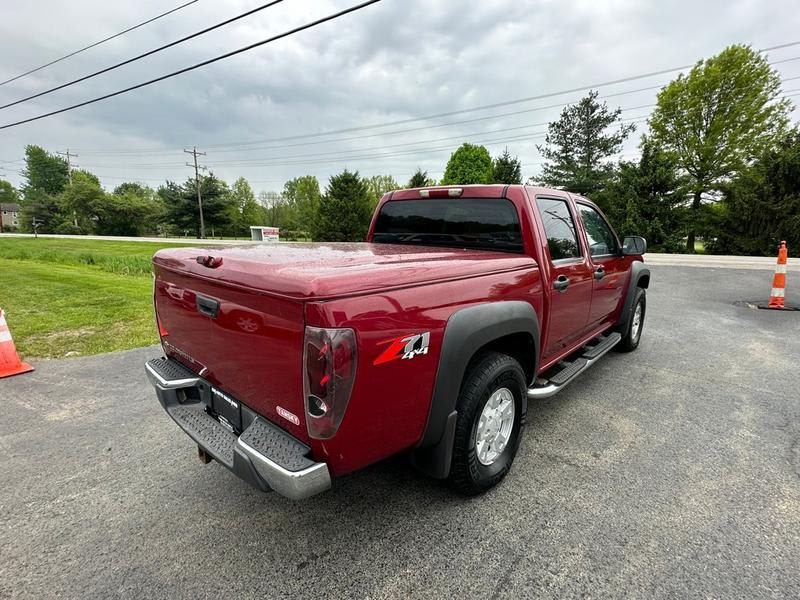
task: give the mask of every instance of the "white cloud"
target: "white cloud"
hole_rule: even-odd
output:
[[[109,188],[126,179],[146,180],[154,185],[167,178],[182,180],[189,175],[181,147],[195,145],[208,151],[206,161],[219,176],[231,181],[243,174],[259,189],[280,189],[284,179],[311,172],[323,180],[346,165],[367,174],[387,173],[405,181],[418,165],[435,173],[443,170],[449,150],[425,151],[375,160],[343,158],[417,148],[455,146],[460,140],[430,141],[544,122],[557,118],[559,108],[424,131],[310,145],[304,140],[232,150],[218,145],[335,130],[501,102],[694,62],[732,43],[750,43],[759,48],[800,39],[793,22],[794,3],[787,0],[765,3],[751,0],[653,3],[623,0],[565,2],[506,0],[480,1],[386,0],[355,14],[176,78],[94,105],[0,132],[0,160],[19,160],[26,143],[37,143],[51,150],[77,148],[80,165],[98,173]],[[154,0],[113,4],[96,0],[42,5],[41,0],[5,8],[0,26],[2,49],[1,80],[164,11],[169,5]],[[23,105],[0,111],[0,122],[8,122],[78,102],[203,60],[344,8],[356,0],[290,0],[240,22],[101,77]],[[0,89],[1,104],[108,65],[255,7],[259,0],[218,3],[202,0],[175,14]],[[540,159],[533,139],[488,145],[494,154],[506,146],[523,160],[525,176],[536,173]],[[582,94],[568,94],[552,99],[429,122],[433,124],[576,100]],[[610,98],[611,106],[633,107],[654,102],[655,90]],[[665,83],[669,75],[601,89],[601,94]],[[543,131],[544,126],[486,135],[483,140]],[[800,75],[799,61],[779,65],[784,76]],[[772,53],[774,60],[800,55],[800,46]],[[626,152],[635,152],[638,134],[626,145]],[[647,109],[626,112],[627,116],[647,115]],[[421,122],[393,129],[421,127]]]

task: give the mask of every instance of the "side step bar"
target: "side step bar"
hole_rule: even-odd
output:
[[[591,366],[618,343],[621,339],[621,333],[613,332],[605,336],[600,336],[595,344],[584,346],[581,356],[565,364],[561,370],[546,379],[542,385],[535,385],[527,390],[527,395],[529,399],[547,398],[557,393],[571,381]]]

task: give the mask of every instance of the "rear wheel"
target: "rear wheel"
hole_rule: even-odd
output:
[[[637,286],[632,307],[632,314],[627,326],[627,330],[622,332],[622,340],[617,344],[616,348],[623,352],[629,352],[634,350],[638,347],[643,328],[646,310],[646,293],[644,289]]]
[[[519,363],[511,357],[497,352],[486,352],[473,360],[463,383],[458,401],[458,414],[449,482],[464,495],[475,495],[489,489],[498,483],[510,469],[520,443],[526,408],[526,396],[525,375]]]

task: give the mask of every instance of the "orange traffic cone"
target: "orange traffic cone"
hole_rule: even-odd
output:
[[[776,268],[774,276],[768,308],[780,309],[784,309],[787,263],[787,257],[788,253],[787,246],[785,241],[780,241],[779,250]]]
[[[18,374],[29,372],[35,370],[31,366],[21,361],[17,352],[9,329],[5,319],[5,312],[0,308],[0,378],[11,376]]]

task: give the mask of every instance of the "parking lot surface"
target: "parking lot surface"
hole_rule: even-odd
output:
[[[330,598],[563,597],[798,598],[800,586],[800,312],[758,311],[736,302],[767,300],[771,281],[769,270],[654,266],[642,344],[634,354],[610,354],[559,395],[530,405],[526,436],[510,474],[498,488],[471,500],[454,495],[442,483],[425,478],[399,457],[337,481],[329,492],[300,503],[255,491],[218,464],[200,465],[193,443],[160,408],[142,369],[145,360],[159,354],[158,347],[78,359],[36,362],[37,372],[0,381],[3,417],[0,421],[0,549],[0,597],[26,598],[190,597]],[[800,302],[797,282],[790,278],[787,301]]]

